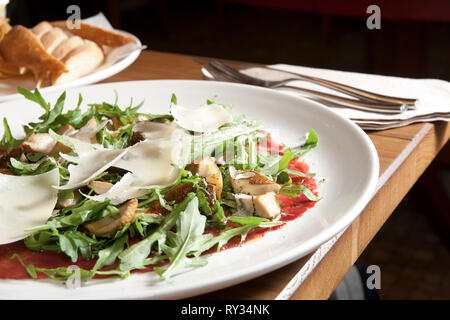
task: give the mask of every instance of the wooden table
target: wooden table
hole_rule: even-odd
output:
[[[393,211],[448,140],[450,135],[450,124],[443,122],[415,124],[400,128],[368,133],[377,150],[380,161],[380,175],[376,193],[365,209],[349,227],[321,246],[313,253],[278,270],[244,283],[222,290],[200,296],[201,299],[327,299]],[[102,82],[159,79],[202,79],[200,65],[208,59],[151,51],[144,51],[135,63],[120,73]],[[235,65],[247,66],[247,63],[234,63]]]

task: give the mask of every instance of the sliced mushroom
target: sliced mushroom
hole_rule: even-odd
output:
[[[114,117],[111,119],[113,124],[113,129],[114,131],[118,130],[123,126],[122,122],[117,118],[119,117]]]
[[[253,215],[255,210],[254,207],[253,202],[253,198],[251,195],[243,194],[235,194],[236,205],[237,213],[238,216],[251,216]]]
[[[123,228],[126,224],[130,223],[134,219],[134,215],[138,205],[138,200],[134,198],[130,200],[124,204],[119,208],[121,215],[118,219],[114,219],[110,217],[106,217],[94,222],[90,223],[85,226],[91,233],[96,234],[104,234],[108,233],[111,234]]]
[[[193,192],[197,191],[196,190],[192,183],[188,182],[186,182],[180,184],[173,189],[168,192],[164,197],[165,200],[171,202],[171,201],[175,201],[175,203],[179,203],[180,202],[186,197],[188,193]]]
[[[26,141],[22,143],[23,150],[27,153],[42,153],[50,155],[52,151],[56,144],[56,140],[55,140],[47,133],[34,133],[28,137]]]
[[[57,205],[58,208],[66,208],[70,207],[74,205],[79,201],[81,197],[79,193],[78,192],[74,192],[74,197],[72,198],[62,200],[58,200]]]
[[[90,143],[97,143],[96,136],[97,133],[99,128],[96,119],[92,118],[83,126],[83,127],[76,132],[72,134],[70,134],[70,136],[79,140]]]
[[[281,212],[281,210],[277,200],[276,199],[276,194],[274,192],[270,192],[255,196],[244,194],[234,194],[237,206],[236,216],[251,216],[253,215],[265,218],[272,219],[276,218]]]
[[[103,194],[109,191],[113,186],[113,184],[108,182],[100,181],[94,181],[96,180],[89,182],[88,187],[91,189],[97,194]]]
[[[69,135],[77,130],[70,124],[66,124],[60,127],[56,130],[56,133],[60,135]]]
[[[191,192],[196,192],[197,190],[191,182],[186,182],[180,184],[170,191],[164,195],[164,200],[168,202],[173,202],[178,203],[185,199],[187,195]],[[204,193],[207,199],[209,205],[212,210],[215,204],[216,198],[216,192],[214,186],[211,185],[206,187],[207,193]],[[152,212],[157,212],[164,213],[165,209],[160,204],[159,200],[155,200],[150,206],[149,210]]]
[[[280,185],[270,180],[259,173],[255,171],[249,170],[235,170],[234,172],[230,172],[230,180],[234,193],[239,194],[259,195],[270,192],[278,193],[281,187]]]
[[[59,142],[57,142],[52,150],[50,154],[53,155],[61,153],[65,154],[70,152],[71,148]],[[73,126],[69,124],[66,124],[62,126],[55,132],[59,135],[69,135],[75,132],[76,130]]]
[[[133,132],[131,140],[131,145],[135,145],[137,143],[145,140],[145,138],[141,133],[137,132]]]
[[[198,174],[199,176],[204,177],[207,183],[214,186],[217,197],[220,200],[223,187],[223,178],[220,170],[213,159],[210,157],[203,157],[203,158],[196,160],[192,163],[186,166],[186,169],[190,171],[194,174]]]
[[[276,194],[273,192],[269,192],[264,194],[255,196],[253,198],[253,203],[255,211],[255,215],[264,218],[273,219],[280,215],[281,211],[280,207],[276,198]]]
[[[4,152],[0,154],[0,168],[8,168],[8,164],[10,160],[10,158],[14,158],[18,159],[22,156],[24,151],[22,145],[21,145],[17,147],[8,152]]]

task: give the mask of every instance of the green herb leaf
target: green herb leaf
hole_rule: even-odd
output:
[[[126,234],[119,238],[109,247],[99,251],[98,254],[98,259],[93,269],[95,271],[100,269],[104,266],[111,265],[113,264],[120,253],[124,250],[124,244],[125,246],[128,242],[128,234],[127,236]]]
[[[119,269],[123,271],[135,269],[144,268],[145,264],[145,260],[150,254],[153,244],[158,242],[160,245],[166,241],[166,234],[176,223],[180,214],[186,207],[189,202],[195,197],[195,193],[189,193],[183,201],[177,205],[174,209],[164,220],[160,225],[160,226],[144,239],[124,250],[118,257],[120,261]]]
[[[18,140],[16,139],[12,136],[10,128],[6,118],[3,118],[3,122],[4,132],[2,139],[0,141],[0,150],[8,152],[15,148],[21,144],[23,140]]]
[[[300,158],[303,156],[312,149],[318,146],[318,136],[314,130],[310,128],[308,135],[308,137],[306,141],[300,148],[293,150],[295,154],[296,157]]]
[[[169,279],[175,272],[191,267],[203,266],[207,262],[197,257],[193,258],[189,258],[188,256],[196,253],[202,244],[206,241],[212,238],[211,234],[203,235],[206,222],[206,217],[200,214],[198,207],[198,198],[194,197],[187,205],[185,210],[181,213],[179,218],[176,222],[176,232],[169,231],[167,234],[167,243],[160,246],[169,259],[170,263],[167,269],[155,268],[155,271],[165,279]]]
[[[313,177],[317,174],[313,173],[305,174],[305,173],[298,171],[289,169],[285,169],[285,171],[289,174],[295,175],[301,177]]]
[[[177,105],[177,98],[175,94],[173,92],[171,98],[171,103],[175,105]]]
[[[297,198],[298,194],[304,194],[309,200],[314,201],[318,201],[322,199],[318,197],[310,190],[304,185],[283,185],[279,192],[281,194],[287,195],[294,198]]]
[[[14,158],[10,158],[10,165],[11,171],[17,175],[22,176],[36,175],[44,173],[52,170],[57,167],[56,163],[50,160],[51,159],[38,163],[31,163],[31,164],[19,161]]]

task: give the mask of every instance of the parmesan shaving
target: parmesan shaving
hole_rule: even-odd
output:
[[[0,174],[0,245],[17,241],[25,238],[30,234],[23,230],[46,224],[47,219],[51,217],[56,204],[58,191],[51,187],[59,184],[59,170],[56,168],[43,174],[31,176],[17,176]]]
[[[220,105],[217,104],[205,105],[198,108],[188,108],[173,104],[172,103],[170,111],[173,116],[176,123],[181,127],[187,130],[198,132],[212,132],[217,131],[219,127],[233,120],[232,115]]]

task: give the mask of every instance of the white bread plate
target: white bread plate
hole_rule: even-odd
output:
[[[49,86],[39,89],[41,93],[46,93],[64,90],[70,88],[91,84],[108,78],[120,72],[129,66],[138,58],[143,47],[141,41],[134,35],[121,30],[114,29],[114,31],[125,35],[132,36],[137,41],[115,49],[105,56],[103,63],[93,72],[78,78]],[[21,97],[17,92],[19,86],[32,90],[36,87],[36,82],[30,74],[27,75],[7,78],[0,78],[0,103]],[[87,21],[91,24],[104,26],[109,23],[101,13],[83,21]]]

